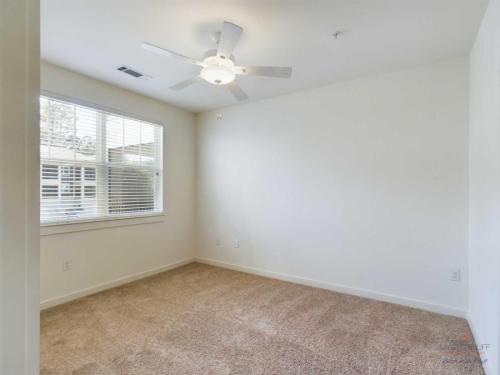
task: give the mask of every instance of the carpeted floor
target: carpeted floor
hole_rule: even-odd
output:
[[[435,314],[419,310],[260,277],[195,263],[44,311],[41,317],[41,374],[308,374],[483,374],[467,323],[462,319]]]

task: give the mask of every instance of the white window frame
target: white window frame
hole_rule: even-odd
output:
[[[166,137],[165,126],[161,121],[148,119],[143,116],[129,113],[113,108],[104,106],[88,101],[60,94],[45,90],[40,90],[40,96],[90,108],[99,111],[106,112],[120,116],[157,125],[162,127],[163,138],[160,142],[160,176],[159,180],[160,186],[160,193],[158,197],[160,207],[162,208],[161,212],[143,213],[136,213],[129,215],[110,217],[101,217],[90,219],[78,219],[66,222],[56,222],[40,223],[40,232],[41,236],[63,233],[116,227],[152,223],[164,221],[166,213],[164,204],[165,199],[164,145]],[[53,162],[48,160],[47,165]]]

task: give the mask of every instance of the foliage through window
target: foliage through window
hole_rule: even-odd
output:
[[[88,107],[46,97],[41,97],[40,104],[41,200],[41,224],[50,224],[148,215],[162,212],[162,175],[162,127],[157,125]]]

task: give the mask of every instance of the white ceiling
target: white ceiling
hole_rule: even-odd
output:
[[[241,76],[236,79],[252,100],[262,99],[372,73],[377,73],[463,55],[469,52],[488,0],[224,0],[41,0],[42,42],[42,58],[47,61],[96,78],[197,112],[233,104],[235,100],[226,89],[203,82],[192,86],[180,92],[170,90],[169,86],[197,74],[200,68],[169,58],[155,55],[141,49],[140,44],[144,41],[199,59],[206,51],[215,47],[212,37],[213,32],[219,30],[224,19],[243,26],[244,32],[234,52],[236,62],[243,65],[293,66],[292,79],[287,79]],[[154,77],[150,80],[138,80],[116,71],[116,67],[122,63]],[[344,34],[337,40],[331,36],[338,29]]]

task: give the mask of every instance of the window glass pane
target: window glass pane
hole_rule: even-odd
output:
[[[75,154],[75,149],[78,143],[74,133],[75,129],[74,122],[75,109],[73,105],[57,101],[50,100],[48,111],[49,116],[48,121],[48,157],[51,159],[55,159],[74,160]]]
[[[154,172],[150,170],[143,170],[136,168],[128,167],[130,168],[109,168],[109,213],[114,214],[147,211],[152,211],[155,205],[154,188]]]
[[[95,168],[86,167],[85,170],[85,180],[88,181],[95,181],[96,177],[96,173]]]
[[[140,164],[140,153],[141,149],[140,145],[141,141],[141,122],[129,119],[125,119],[124,124],[124,129],[123,162],[127,164]]]
[[[156,137],[156,131],[155,126],[149,124],[141,123],[141,165],[153,166],[157,160],[156,156],[158,152],[157,148],[158,144]]]
[[[97,129],[98,113],[94,110],[80,107],[76,107],[75,130],[75,138],[76,146],[75,144],[76,159],[78,160],[95,161],[97,157],[96,153],[97,135]]]
[[[123,118],[117,116],[107,115],[105,120],[106,132],[106,157],[108,162],[115,163],[120,163],[122,162],[124,135],[124,129]]]
[[[58,196],[58,186],[56,185],[42,185],[42,198],[57,198]]]
[[[85,186],[84,189],[84,196],[87,198],[94,198],[96,195],[96,186]]]
[[[42,166],[42,179],[45,180],[57,180],[58,178],[58,166],[56,165],[51,165],[45,164],[43,165]]]
[[[41,158],[40,173],[40,194],[41,198],[40,217],[42,223],[56,223],[126,216],[134,216],[162,211],[161,151],[162,131],[161,126],[82,106],[49,98],[41,97],[40,102],[40,154]]]
[[[42,97],[40,100],[40,153],[42,158],[49,158],[49,124],[48,126],[49,120],[49,103],[48,99]]]

